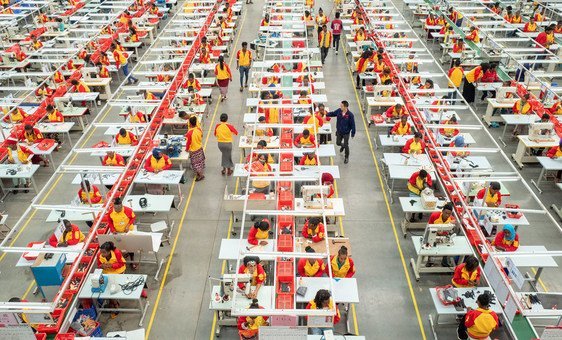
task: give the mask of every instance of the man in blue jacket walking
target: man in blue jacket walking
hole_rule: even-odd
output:
[[[340,152],[345,151],[345,156],[344,163],[347,164],[349,159],[349,137],[354,138],[356,131],[355,123],[354,119],[354,115],[348,108],[350,104],[346,101],[341,101],[340,108],[327,114],[328,117],[337,117],[336,130],[336,145],[340,146]]]

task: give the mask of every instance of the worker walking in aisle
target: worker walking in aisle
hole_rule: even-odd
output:
[[[321,55],[321,61],[323,65],[327,56],[332,43],[332,32],[328,31],[327,25],[322,25],[322,29],[319,34],[319,44]]]
[[[217,139],[218,147],[221,152],[222,156],[221,164],[222,168],[221,174],[223,175],[227,174],[228,176],[232,175],[233,171],[234,164],[232,160],[232,147],[233,135],[238,135],[238,131],[231,124],[227,123],[228,119],[228,115],[226,113],[222,113],[220,117],[220,123],[217,124],[215,128],[214,134]]]
[[[327,117],[336,117],[336,145],[340,146],[340,153],[345,151],[344,163],[347,164],[349,160],[349,137],[354,138],[356,132],[356,128],[355,124],[354,115],[348,108],[350,104],[346,101],[341,101],[340,108],[332,112],[328,112]]]
[[[252,59],[252,52],[247,49],[248,43],[246,42],[242,42],[242,49],[237,52],[236,56],[237,64],[237,68],[240,73],[240,92],[242,92],[244,87],[248,88],[249,71],[251,67]]]
[[[203,136],[201,128],[197,126],[197,116],[193,116],[189,118],[189,124],[188,131],[186,135],[187,142],[186,143],[186,149],[189,153],[192,169],[195,171],[196,175],[195,181],[201,181],[206,177],[202,174],[205,168],[205,156],[202,142]]]
[[[226,62],[225,63],[224,58],[221,54],[218,59],[218,63],[215,67],[215,74],[220,92],[221,96],[221,101],[226,100],[227,98],[228,86],[230,81],[232,81],[232,74],[230,68]]]
[[[335,53],[337,56],[339,49],[341,35],[343,28],[343,24],[340,18],[340,12],[336,12],[335,17],[335,19],[331,22],[331,26],[333,38],[333,48],[335,49]]]

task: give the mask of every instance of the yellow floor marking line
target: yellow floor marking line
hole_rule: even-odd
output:
[[[415,295],[409,271],[409,266],[406,262],[400,243],[399,238],[387,195],[384,183],[372,143],[365,116],[357,90],[354,85],[353,87],[357,103],[359,107],[362,122],[364,126],[370,150],[384,198],[387,210],[392,227],[392,230],[394,235],[395,241],[402,264],[408,287],[418,322],[421,334],[423,340],[427,340],[424,327]],[[348,72],[352,85],[354,81],[352,71],[347,58],[345,58],[348,68]],[[344,44],[343,48],[344,52],[344,56],[348,54]]]
[[[190,203],[195,185],[195,180],[193,180],[182,214],[177,232],[169,256],[160,285],[156,299],[152,308],[151,316],[146,330],[145,339],[148,339],[158,310],[158,307],[170,268],[175,250],[182,230],[184,225],[185,216],[186,216],[189,204]],[[204,151],[206,149],[212,129],[213,124],[221,101],[218,100],[215,107],[203,147]],[[246,16],[244,14],[234,45],[232,46],[237,46]],[[234,54],[232,54],[229,61],[229,65],[233,63]],[[216,323],[214,319],[213,324]]]

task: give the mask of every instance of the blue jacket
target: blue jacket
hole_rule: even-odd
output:
[[[355,122],[354,115],[349,109],[345,115],[343,114],[341,108],[332,112],[328,112],[327,117],[337,117],[336,132],[342,134],[346,134],[351,133],[351,136],[354,137],[356,132]]]

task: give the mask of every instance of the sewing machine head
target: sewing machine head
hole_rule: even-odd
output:
[[[251,274],[223,274],[221,281],[221,295],[225,301],[232,299],[232,294],[237,287],[235,284],[236,278],[238,279],[237,283],[247,283],[251,282],[252,276]],[[247,285],[248,289],[251,285]]]
[[[453,224],[431,224],[427,225],[422,240],[422,247],[429,248],[439,246],[445,246],[452,245],[455,234],[454,230],[456,226]]]
[[[330,187],[326,185],[303,185],[301,188],[301,192],[304,202],[304,208],[321,208],[327,206],[327,197],[330,191]]]
[[[531,123],[529,127],[529,140],[533,140],[550,139],[547,137],[551,135],[554,128],[554,126],[552,122],[540,122],[536,123]]]

